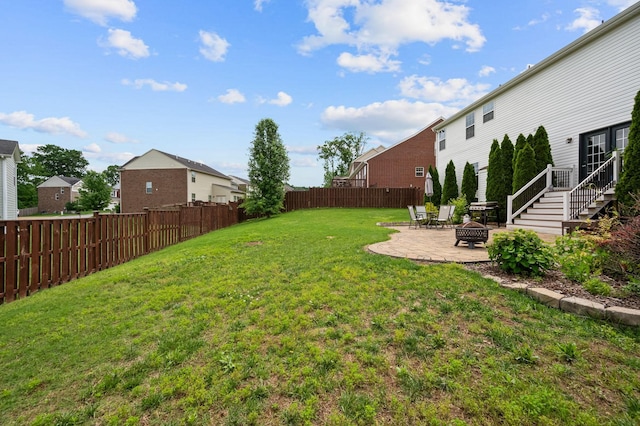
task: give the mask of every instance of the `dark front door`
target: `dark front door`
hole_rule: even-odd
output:
[[[580,171],[580,182],[584,179],[600,166],[606,159],[606,153],[610,151],[608,141],[608,129],[586,134],[581,138],[580,154],[581,158]]]

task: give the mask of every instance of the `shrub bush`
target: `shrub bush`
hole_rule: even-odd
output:
[[[613,291],[612,287],[608,284],[597,278],[593,277],[588,279],[584,283],[584,287],[588,292],[592,294],[597,295],[609,296]]]
[[[606,275],[622,277],[627,280],[636,279],[640,279],[640,216],[634,216],[616,229],[612,231],[609,238],[602,242],[601,247],[606,251],[609,256],[609,260],[604,265],[603,271]]]
[[[556,260],[566,277],[577,282],[584,283],[595,274],[601,274],[600,267],[603,256],[602,251],[598,250],[597,237],[579,231],[560,237],[558,237],[553,251],[556,256]]]
[[[549,247],[533,231],[521,229],[517,229],[512,232],[504,232],[495,234],[493,238],[493,242],[487,246],[489,256],[492,261],[496,262],[501,269],[507,272],[523,275],[527,275],[540,276],[545,274],[546,270],[550,269],[554,264],[553,255]]]

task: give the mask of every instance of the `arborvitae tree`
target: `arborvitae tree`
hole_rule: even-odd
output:
[[[502,165],[502,182],[500,198],[498,201],[501,207],[504,207],[499,210],[501,222],[502,221],[506,220],[506,204],[508,195],[512,194],[513,170],[513,161],[514,147],[509,137],[505,134],[500,147],[500,153]]]
[[[521,133],[520,133],[517,138],[512,158],[512,169],[515,170],[515,163],[519,152],[527,141],[527,138]]]
[[[623,206],[630,206],[634,203],[633,196],[640,191],[640,91],[635,95],[634,106],[632,112],[632,120],[629,132],[628,144],[624,151],[624,155],[623,159],[624,163],[623,169],[618,183],[615,188],[615,192],[618,200]]]
[[[248,173],[252,188],[242,206],[250,214],[263,214],[268,217],[279,213],[283,207],[285,195],[285,184],[289,177],[289,160],[287,152],[279,134],[277,124],[271,119],[263,119],[255,126],[255,137],[250,148],[250,155]]]
[[[550,144],[546,130],[543,126],[539,126],[535,133],[533,137],[533,143],[532,148],[534,149],[536,160],[536,168],[538,173],[547,168],[548,163],[549,164],[553,165],[553,161],[552,157]]]
[[[433,180],[434,194],[432,198],[432,201],[435,206],[439,206],[441,204],[442,190],[442,185],[439,179],[439,173],[435,167],[429,166],[429,170],[428,170],[431,175]]]
[[[487,201],[495,201],[499,202],[500,198],[501,198],[503,177],[500,145],[497,139],[494,139],[491,146],[487,169],[487,180],[486,197]]]
[[[474,201],[476,198],[477,186],[477,179],[474,166],[467,162],[464,167],[462,180],[461,187],[461,195],[465,196],[467,201],[470,202]]]
[[[513,193],[520,189],[538,174],[535,168],[535,153],[532,147],[527,142],[518,154],[516,161],[516,166],[514,170],[513,185]]]
[[[449,204],[449,200],[455,199],[459,196],[459,192],[457,182],[456,174],[455,170],[455,166],[452,160],[446,166],[444,184],[442,189],[442,193],[441,204]]]

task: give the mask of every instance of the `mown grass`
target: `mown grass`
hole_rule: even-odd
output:
[[[69,425],[83,424],[130,425],[365,424],[521,424],[630,425],[640,423],[640,331],[548,309],[518,293],[502,289],[495,283],[457,265],[422,265],[365,252],[365,245],[387,239],[390,231],[375,225],[379,221],[405,220],[406,211],[389,209],[321,209],[295,212],[223,229],[126,264],[0,307],[0,424]]]

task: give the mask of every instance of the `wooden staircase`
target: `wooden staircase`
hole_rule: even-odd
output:
[[[513,220],[513,224],[508,224],[506,229],[512,229],[519,228],[532,230],[536,232],[557,235],[562,235],[562,224],[564,216],[563,210],[565,194],[569,191],[552,191],[546,193],[536,202],[517,218]],[[613,188],[604,192],[593,202],[586,208],[581,211],[578,220],[584,221],[595,218],[615,200]]]

